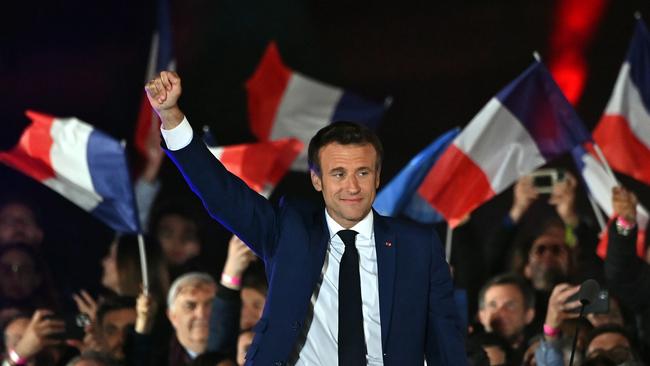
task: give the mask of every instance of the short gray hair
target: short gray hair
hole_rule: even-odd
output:
[[[167,299],[167,304],[168,308],[172,308],[173,303],[178,295],[182,290],[184,288],[188,286],[195,286],[200,284],[204,284],[211,285],[216,287],[216,283],[214,279],[209,274],[202,272],[191,272],[183,275],[177,278],[172,284],[168,292]]]

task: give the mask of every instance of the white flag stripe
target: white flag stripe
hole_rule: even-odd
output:
[[[332,87],[297,73],[293,73],[290,79],[277,111],[273,125],[270,140],[274,140],[286,137],[294,137],[302,141],[307,146],[311,138],[316,132],[330,123],[335,109],[343,93],[342,89]],[[305,148],[291,165],[293,170],[307,170],[307,149]]]
[[[605,110],[605,115],[621,115],[625,117],[629,124],[631,129],[639,140],[650,150],[650,114],[644,104],[638,89],[631,79],[630,74],[630,64],[626,61],[622,67],[616,82],[612,96]]]
[[[546,163],[535,142],[523,125],[508,109],[504,107],[498,99],[492,98],[472,120],[453,143],[476,163],[487,176],[493,191],[498,194],[507,188],[520,177],[529,173],[536,168]],[[506,141],[507,145],[503,146]]]
[[[52,166],[57,178],[47,180],[43,183],[66,197],[85,210],[90,211],[96,207],[103,199],[97,194],[93,185],[87,159],[87,146],[92,127],[74,118],[55,119],[52,125],[51,132],[53,143],[50,152]]]

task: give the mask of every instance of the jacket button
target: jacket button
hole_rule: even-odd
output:
[[[275,361],[274,364],[274,366],[283,366],[284,364],[284,362],[282,361]]]
[[[300,322],[296,321],[294,321],[291,326],[292,330],[297,331],[300,327]]]

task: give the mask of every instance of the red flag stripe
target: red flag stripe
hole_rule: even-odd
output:
[[[463,219],[465,215],[495,195],[486,175],[479,166],[453,143],[448,148],[425,178],[418,191],[425,200],[431,203],[434,208],[443,215],[449,224],[454,227]],[[449,173],[456,172],[455,176]]]
[[[643,142],[639,140],[636,134],[631,130],[629,122],[624,116],[618,115],[605,115],[601,120],[594,131],[593,135],[595,140],[601,148],[609,163],[613,169],[623,172],[644,183],[650,184],[650,170],[642,168],[650,162],[650,150]]]
[[[275,42],[271,42],[267,48],[260,64],[251,78],[247,81],[246,86],[248,93],[249,119],[252,132],[260,141],[268,141],[270,137],[272,126],[279,107],[292,74],[290,70],[284,66]]]
[[[54,121],[54,117],[35,112],[29,111],[25,113],[33,121],[23,134],[17,146],[8,152],[4,152],[0,153],[0,160],[10,166],[28,175],[34,179],[42,182],[51,178],[55,178],[56,174],[53,169],[50,153],[53,142],[51,135],[51,128]]]

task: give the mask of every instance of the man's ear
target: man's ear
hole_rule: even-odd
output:
[[[311,181],[313,186],[316,191],[321,192],[322,190],[322,182],[321,178],[315,171],[310,169],[310,175]]]
[[[176,326],[176,315],[172,310],[168,308],[166,312],[167,317],[172,325]]]

